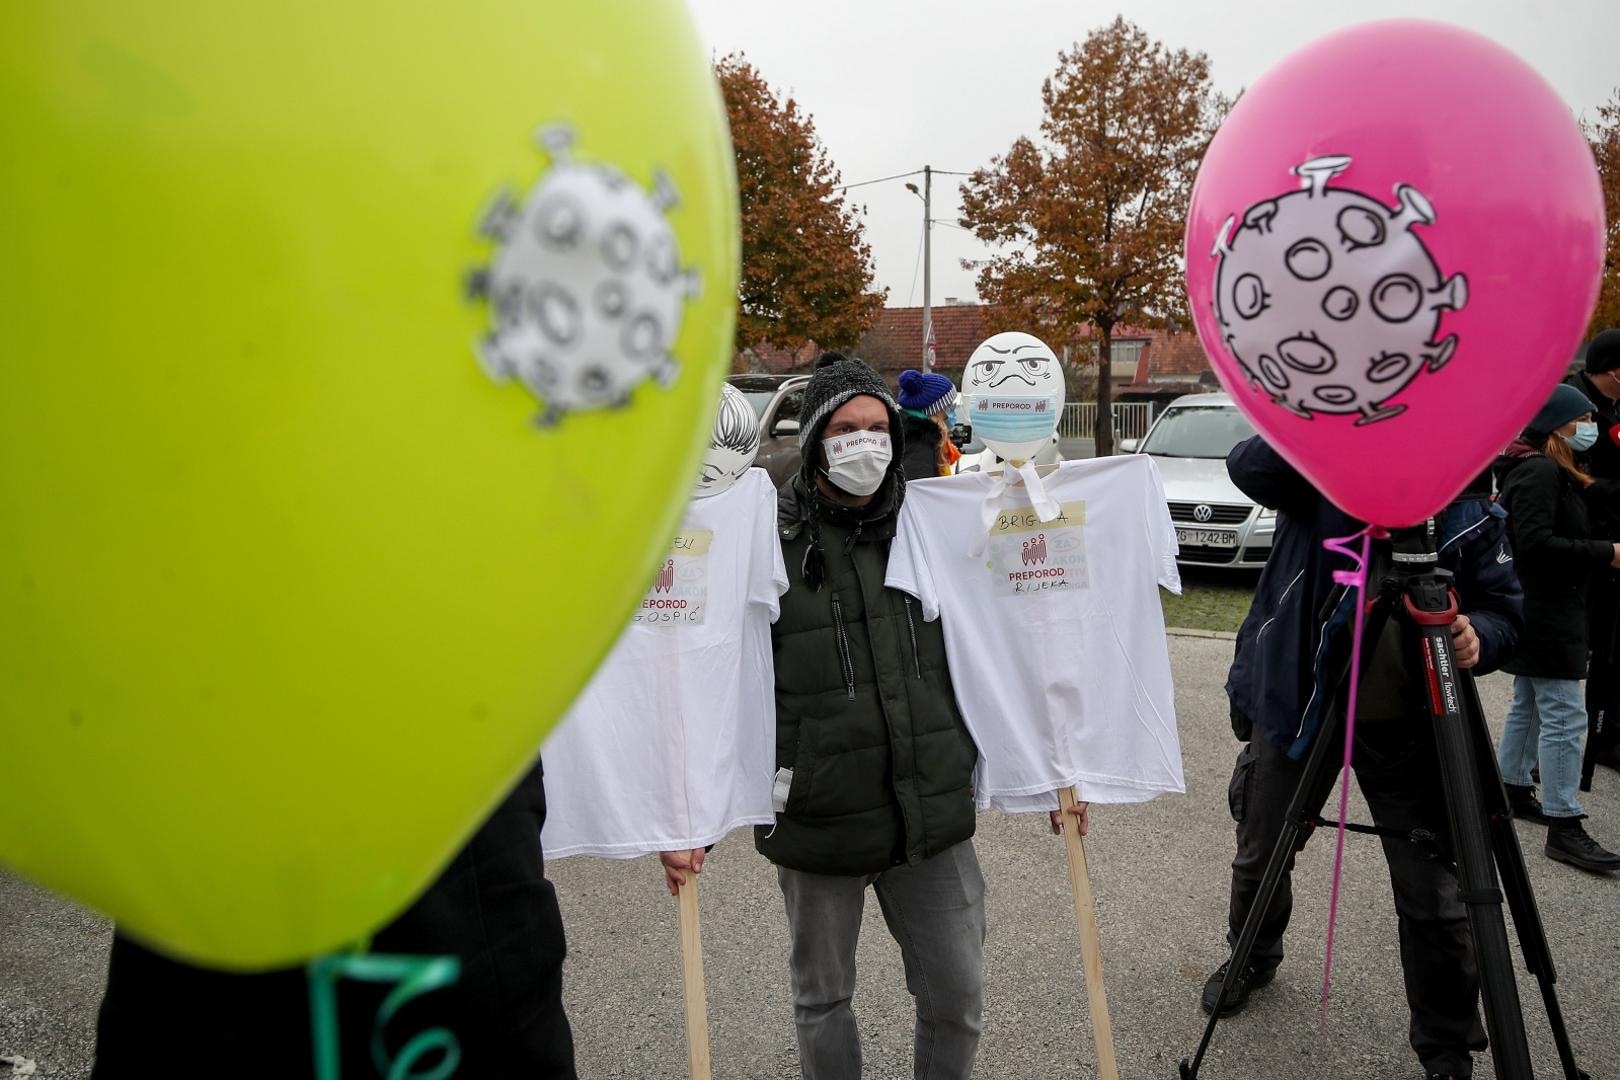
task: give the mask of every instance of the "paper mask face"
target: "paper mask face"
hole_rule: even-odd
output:
[[[759,448],[758,418],[744,395],[730,384],[724,384],[709,451],[705,456],[694,494],[697,498],[709,497],[725,491],[753,464]]]
[[[1007,332],[990,337],[974,351],[964,372],[963,393],[969,403],[968,421],[977,437],[1004,459],[1029,460],[1048,443],[1057,426],[1065,386],[1056,357],[1048,346],[1031,335],[1019,332]]]

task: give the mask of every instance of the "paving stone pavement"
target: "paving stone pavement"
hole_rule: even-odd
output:
[[[1121,1077],[1132,1080],[1175,1077],[1177,1061],[1194,1048],[1204,1019],[1196,1004],[1203,979],[1222,959],[1232,827],[1226,808],[1226,785],[1235,751],[1221,690],[1233,643],[1219,638],[1173,636],[1171,650],[1189,791],[1144,805],[1095,809],[1088,847]],[[1040,817],[985,813],[975,840],[988,882],[987,1010],[976,1077],[1015,1080],[1097,1075],[1063,851]],[[674,909],[653,859],[614,861],[574,858],[553,863],[571,945],[566,987],[583,1078],[685,1076],[681,982]],[[738,833],[715,848],[702,880],[702,913],[715,1077],[784,1080],[798,1076],[786,972],[785,919],[771,868]],[[22,1055],[48,1080],[87,1077],[108,934],[104,922],[0,875],[0,1056]],[[1329,1019],[1320,1077],[1401,1078],[1421,1075],[1406,1042],[1407,1016],[1387,873],[1375,838],[1349,837]],[[1593,877],[1541,856],[1542,829],[1517,826],[1559,969],[1561,997],[1580,1062],[1595,1077],[1620,1077],[1620,877]],[[1202,1075],[1212,1080],[1312,1076],[1332,852],[1331,837],[1318,837],[1300,857],[1288,957],[1274,984],[1256,993],[1247,1012],[1222,1024]],[[856,1010],[862,1026],[867,1078],[911,1077],[911,1010],[898,951],[871,901],[860,949]],[[1596,791],[1585,797],[1594,835],[1620,845],[1620,775],[1600,769]],[[1556,1076],[1556,1061],[1535,984],[1521,972],[1519,982],[1540,1077]],[[1500,674],[1480,684],[1493,727],[1499,731],[1511,682]],[[1367,821],[1365,805],[1355,796],[1352,819]],[[1474,1075],[1496,1076],[1487,1058]]]

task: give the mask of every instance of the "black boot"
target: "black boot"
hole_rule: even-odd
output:
[[[1579,817],[1551,819],[1544,853],[1550,858],[1593,872],[1604,872],[1620,870],[1620,856],[1605,849],[1586,833]]]
[[[1251,962],[1240,972],[1231,990],[1224,999],[1219,998],[1230,961],[1222,965],[1206,982],[1201,998],[1201,1007],[1205,1013],[1215,1013],[1218,998],[1220,1002],[1220,1016],[1225,1017],[1235,1014],[1244,1008],[1251,991],[1272,981],[1275,974],[1275,965],[1258,967]]]
[[[1526,785],[1504,784],[1508,796],[1513,817],[1518,820],[1541,824],[1551,824],[1551,819],[1547,818],[1532,786]]]

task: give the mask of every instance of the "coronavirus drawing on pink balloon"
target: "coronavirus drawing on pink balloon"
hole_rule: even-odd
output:
[[[1407,184],[1396,185],[1393,208],[1362,192],[1328,185],[1351,164],[1346,155],[1310,159],[1290,171],[1302,179],[1302,188],[1255,204],[1221,224],[1211,256],[1219,260],[1213,302],[1224,342],[1251,382],[1289,412],[1309,421],[1318,413],[1356,415],[1358,427],[1402,414],[1407,406],[1388,403],[1424,371],[1437,372],[1453,358],[1459,345],[1457,334],[1440,335],[1443,312],[1462,309],[1468,299],[1467,279],[1460,271],[1446,277],[1415,228],[1435,223],[1435,209],[1421,192]]]

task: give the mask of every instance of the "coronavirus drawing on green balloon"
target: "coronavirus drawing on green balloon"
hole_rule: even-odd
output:
[[[1415,227],[1433,225],[1437,217],[1428,199],[1412,185],[1398,184],[1394,208],[1356,190],[1328,186],[1328,182],[1351,166],[1349,156],[1316,157],[1292,169],[1304,189],[1258,202],[1224,220],[1210,256],[1219,259],[1213,304],[1224,342],[1253,386],[1269,394],[1275,403],[1306,420],[1318,413],[1357,414],[1359,426],[1401,415],[1407,406],[1387,403],[1426,369],[1437,372],[1454,357],[1459,336],[1439,334],[1442,312],[1462,309],[1469,295],[1464,274],[1444,275]]]
[[[475,346],[478,359],[493,380],[521,382],[543,405],[536,422],[549,428],[569,413],[623,407],[644,381],[670,387],[681,367],[673,351],[687,302],[697,294],[701,278],[695,270],[682,267],[676,236],[665,215],[678,204],[675,189],[665,174],[656,173],[651,192],[645,191],[612,164],[575,160],[573,129],[560,125],[542,128],[536,137],[552,163],[520,206],[507,189],[497,194],[478,227],[499,246],[492,262],[469,275],[469,293],[490,302],[492,327]]]

